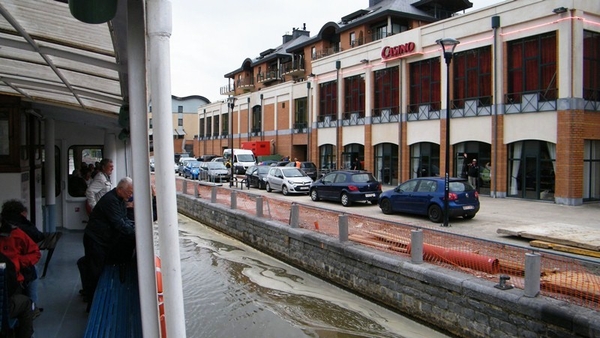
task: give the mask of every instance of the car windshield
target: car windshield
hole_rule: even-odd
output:
[[[191,167],[195,167],[194,168],[200,167],[201,162],[192,162],[188,165]]]
[[[356,174],[352,175],[352,182],[359,183],[365,183],[375,181],[374,177],[369,173],[362,173],[360,174]]]
[[[288,168],[282,170],[286,178],[287,177],[301,177],[306,176],[306,174],[300,170],[296,168]]]
[[[261,174],[267,174],[269,172],[270,168],[270,166],[259,166],[258,169],[258,173]]]
[[[236,156],[239,162],[254,162],[254,156],[250,154],[240,154]]]
[[[314,163],[310,162],[307,162],[302,164],[302,168],[307,169],[316,169],[316,165]]]
[[[210,169],[226,169],[225,165],[221,162],[209,162],[207,166]]]

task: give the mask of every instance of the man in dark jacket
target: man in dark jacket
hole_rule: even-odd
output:
[[[133,195],[133,184],[131,178],[125,177],[119,181],[117,187],[106,193],[98,202],[92,212],[84,233],[83,241],[85,252],[85,267],[82,277],[83,291],[87,301],[91,303],[95,289],[105,264],[118,264],[131,260],[135,246],[135,230],[133,221],[128,218],[126,203]]]

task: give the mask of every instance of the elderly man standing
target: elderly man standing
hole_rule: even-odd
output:
[[[91,304],[96,286],[105,265],[110,264],[118,264],[126,262],[132,258],[135,247],[135,230],[133,221],[127,217],[126,202],[133,196],[133,184],[131,178],[125,177],[119,181],[117,187],[108,192],[101,198],[93,209],[84,233],[83,241],[85,252],[85,267],[82,276],[83,291],[87,301]]]
[[[112,189],[112,183],[110,180],[110,176],[114,169],[114,165],[112,160],[104,158],[100,161],[99,166],[100,168],[98,173],[94,177],[94,178],[87,189],[85,194],[87,199],[86,207],[89,215],[91,212],[102,196]]]

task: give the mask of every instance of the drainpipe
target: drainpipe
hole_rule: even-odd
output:
[[[498,160],[498,122],[499,98],[498,100],[499,91],[497,78],[498,74],[498,59],[499,61],[498,52],[498,29],[500,26],[500,17],[495,15],[492,19],[492,27],[494,31],[494,38],[493,42],[494,46],[493,48],[494,52],[494,99],[494,119],[493,117],[494,124],[492,132],[492,141],[494,145],[494,156],[492,168],[492,174],[493,178],[494,186],[493,198],[496,198],[498,194],[497,178],[498,176]]]

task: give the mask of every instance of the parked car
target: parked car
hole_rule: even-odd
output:
[[[213,159],[221,156],[213,154],[204,154],[197,158],[198,161],[205,162],[209,162]]]
[[[270,166],[277,167],[287,166],[290,162],[291,161],[275,161],[275,162],[270,164]]]
[[[382,188],[381,183],[376,180],[370,172],[357,170],[341,170],[331,172],[311,184],[310,195],[313,201],[325,200],[338,201],[344,206],[349,206],[354,202],[363,201],[367,201],[373,204],[377,204],[379,197],[382,192]]]
[[[273,190],[281,190],[284,196],[290,193],[308,193],[312,179],[299,169],[294,167],[270,167],[267,177],[266,188],[267,192],[271,192]]]
[[[227,161],[222,157],[216,157],[212,159],[211,158],[211,162],[220,162],[224,163]]]
[[[194,160],[192,161],[186,161],[184,165],[183,172],[183,177],[186,178],[190,178],[195,180],[199,178],[200,168],[199,169],[201,162]]]
[[[192,157],[181,157],[178,162],[178,175],[180,176],[184,175],[183,174],[184,167],[186,162],[191,161],[196,161],[196,159]]]
[[[248,185],[251,187],[255,187],[259,189],[266,189],[266,178],[269,171],[271,167],[267,165],[255,165],[257,166],[252,166],[247,169],[246,174]]]
[[[258,163],[258,165],[269,166],[272,164],[279,162],[275,160],[264,160],[266,161],[262,161]]]
[[[216,162],[206,162],[206,179],[212,182],[227,182],[230,180],[230,176],[229,171],[226,167],[224,163],[215,161]]]
[[[313,179],[313,181],[317,179],[317,169],[316,165],[312,162],[306,161],[302,161],[300,165],[300,169],[306,173],[307,175]],[[286,166],[291,167],[295,167],[297,163],[293,162],[289,162]]]
[[[409,180],[402,183],[394,189],[382,193],[379,199],[379,205],[383,213],[388,214],[399,212],[409,213],[428,216],[431,221],[437,223],[443,221],[444,212],[445,178],[431,177],[424,177]],[[449,197],[448,201],[449,213],[449,217],[462,217],[468,219],[474,218],[480,208],[479,195],[473,186],[469,184],[467,180],[463,178],[449,178]]]

